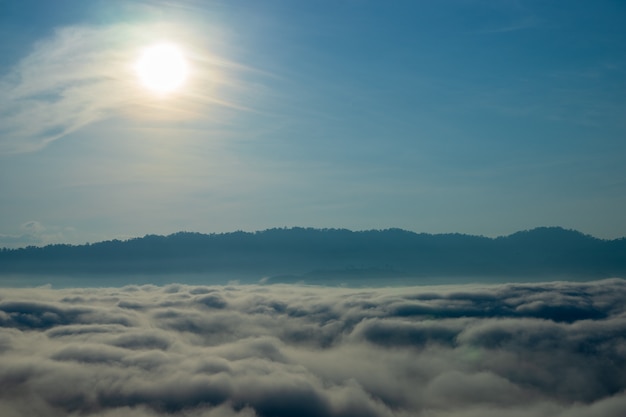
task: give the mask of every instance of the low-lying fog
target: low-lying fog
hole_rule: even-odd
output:
[[[5,417],[38,416],[257,416],[261,417],[314,416],[481,416],[578,416],[622,416],[626,406],[626,280],[613,279],[583,283],[561,282],[525,284],[424,286],[377,288],[337,288],[290,285],[246,285],[202,286],[181,284],[130,286],[114,288],[5,288],[0,290],[0,415]]]

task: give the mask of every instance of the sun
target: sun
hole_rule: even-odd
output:
[[[134,69],[140,81],[145,87],[154,92],[160,94],[165,94],[170,93],[180,88],[184,83],[188,75],[188,66],[187,61],[180,47],[172,43],[159,43],[146,48],[142,51],[135,64]]]

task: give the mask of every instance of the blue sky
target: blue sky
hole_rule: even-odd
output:
[[[626,237],[626,30],[626,2],[605,0],[568,2],[459,0],[382,2],[361,0],[296,1],[12,1],[0,1],[0,247],[62,242],[79,243],[180,231],[219,232],[289,226],[342,227],[357,230],[396,227],[428,233],[456,232],[496,236],[539,226],[562,226],[605,238]],[[143,48],[163,40],[179,44],[188,59],[191,74],[182,88],[168,97],[158,97],[142,88],[130,68]]]

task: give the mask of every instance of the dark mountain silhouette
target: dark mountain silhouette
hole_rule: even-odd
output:
[[[209,273],[256,277],[268,276],[275,280],[320,280],[333,278],[448,277],[514,277],[597,278],[626,276],[626,239],[602,240],[571,230],[554,227],[544,227],[496,238],[457,234],[420,234],[399,229],[356,231],[341,229],[283,228],[250,233],[241,231],[219,234],[181,232],[166,236],[149,235],[125,241],[115,240],[83,245],[54,245],[0,250],[0,274],[128,274]]]

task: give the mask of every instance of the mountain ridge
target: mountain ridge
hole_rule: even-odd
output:
[[[155,274],[170,273],[215,273],[291,277],[340,276],[406,276],[548,276],[584,276],[595,278],[626,275],[626,238],[606,240],[561,227],[540,227],[494,238],[456,233],[434,234],[418,233],[401,229],[354,231],[346,229],[322,229],[296,227],[268,229],[254,232],[239,231],[215,234],[181,231],[166,236],[152,235],[125,240],[111,240],[81,245],[63,244],[0,250],[0,274],[137,273]]]

